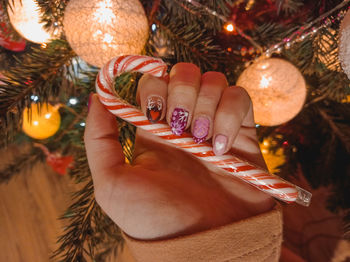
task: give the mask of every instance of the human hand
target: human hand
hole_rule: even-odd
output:
[[[113,221],[127,234],[133,238],[146,240],[167,238],[193,233],[220,226],[268,211],[275,205],[272,198],[243,182],[232,177],[218,175],[218,171],[211,170],[199,160],[181,150],[171,146],[142,130],[137,130],[133,163],[130,165],[125,163],[121,145],[118,140],[118,131],[116,119],[99,101],[97,95],[92,95],[89,113],[87,118],[85,134],[85,142],[88,160],[94,183],[96,201]],[[175,133],[179,134],[190,127],[197,141],[213,140],[214,152],[219,155],[229,151],[259,166],[265,166],[257,141],[251,101],[244,89],[237,87],[228,87],[225,76],[217,72],[209,72],[202,75],[196,65],[181,62],[171,69],[169,82],[146,74],[140,79],[137,97],[145,114],[157,121],[165,118]]]

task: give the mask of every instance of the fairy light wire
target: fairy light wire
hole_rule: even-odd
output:
[[[307,24],[302,26],[293,32],[290,36],[285,38],[281,41],[272,45],[268,48],[264,48],[255,41],[251,37],[246,34],[236,25],[234,21],[229,20],[222,15],[195,0],[176,0],[175,2],[184,7],[183,5],[178,2],[188,3],[207,12],[209,14],[214,16],[218,18],[225,23],[231,22],[238,34],[250,42],[258,51],[261,55],[257,59],[269,57],[274,53],[280,53],[282,50],[282,48],[289,48],[298,41],[298,37],[302,40],[313,33],[315,33],[319,30],[324,27],[329,26],[329,24],[323,24],[316,28],[313,28],[313,26],[321,21],[326,19],[334,13],[344,7],[348,4],[350,0],[345,0],[333,8],[311,22]],[[338,16],[335,20],[339,20],[344,17],[345,14],[341,14],[341,11]],[[312,31],[307,31],[312,28]]]
[[[274,53],[280,53],[282,50],[282,48],[289,48],[296,43],[298,39],[304,40],[308,36],[318,31],[322,28],[329,26],[330,22],[323,23],[319,26],[313,29],[313,26],[323,20],[329,18],[332,14],[346,6],[350,0],[345,0],[332,9],[323,14],[319,17],[313,21],[307,24],[302,26],[293,32],[290,36],[285,38],[281,41],[273,45],[264,52],[260,57],[270,57]],[[331,21],[333,22],[337,20],[337,21],[344,17],[345,13],[339,12],[337,17]],[[311,27],[312,31],[308,31]]]
[[[253,38],[246,34],[238,27],[234,21],[230,20],[227,19],[227,18],[206,6],[202,4],[195,0],[176,0],[175,2],[177,3],[182,2],[186,2],[193,5],[194,6],[201,9],[214,16],[218,18],[225,23],[229,22],[232,23],[233,26],[238,34],[244,38],[248,41],[257,49],[261,52],[263,51],[263,47],[256,42]],[[173,0],[169,0],[171,1]]]

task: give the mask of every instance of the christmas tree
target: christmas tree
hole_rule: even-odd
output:
[[[271,171],[287,180],[291,179],[301,172],[312,188],[329,187],[332,192],[328,199],[328,209],[335,213],[346,214],[350,209],[350,103],[348,37],[350,24],[347,12],[349,1],[331,0],[268,0],[264,1],[246,0],[139,0],[128,1],[112,0],[54,0],[2,0],[0,7],[0,103],[1,145],[29,143],[32,147],[0,171],[0,182],[6,183],[21,170],[29,168],[37,161],[44,161],[60,174],[68,174],[80,186],[63,218],[70,224],[63,231],[59,240],[60,247],[53,256],[60,261],[86,261],[89,257],[101,262],[123,243],[120,230],[103,212],[95,202],[92,182],[84,148],[83,135],[89,94],[95,91],[95,79],[100,67],[116,56],[130,54],[141,54],[162,59],[170,67],[178,62],[190,62],[199,66],[202,72],[219,71],[226,75],[230,84],[237,84],[246,88],[253,101],[255,118],[262,150]],[[135,96],[139,73],[124,73],[115,80],[115,90],[124,99],[137,106]],[[127,161],[131,161],[136,128],[119,119],[120,125],[120,139]],[[344,218],[344,233],[349,232],[350,212]]]

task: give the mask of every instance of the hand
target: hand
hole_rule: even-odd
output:
[[[97,95],[92,95],[89,113],[87,119],[85,137],[86,150],[94,184],[96,201],[113,221],[127,234],[133,238],[146,240],[167,238],[193,233],[220,226],[268,211],[273,207],[274,201],[270,197],[247,184],[232,177],[218,175],[217,171],[209,170],[201,161],[182,151],[139,129],[136,136],[134,159],[131,165],[125,163],[125,159],[118,138],[118,131],[116,119],[99,101]],[[169,82],[146,74],[140,80],[137,95],[144,113],[155,121],[165,118],[172,127],[174,132],[179,134],[190,127],[197,141],[213,140],[214,151],[217,155],[230,151],[257,165],[265,166],[257,141],[251,101],[244,89],[237,87],[228,87],[225,76],[217,72],[208,72],[202,75],[196,65],[180,62],[171,69]],[[177,117],[181,114],[182,118]]]

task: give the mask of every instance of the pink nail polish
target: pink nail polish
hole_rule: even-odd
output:
[[[185,110],[181,108],[175,108],[172,114],[171,121],[171,125],[172,131],[174,134],[179,136],[182,135],[182,134],[186,128],[189,115],[188,111]]]
[[[219,134],[220,135],[216,135],[214,142],[213,150],[216,156],[217,155],[222,155],[226,151],[227,143],[227,137],[223,135]]]
[[[196,143],[201,143],[205,141],[207,136],[208,136],[210,123],[209,119],[205,117],[198,117],[195,121],[193,131],[193,138]]]

